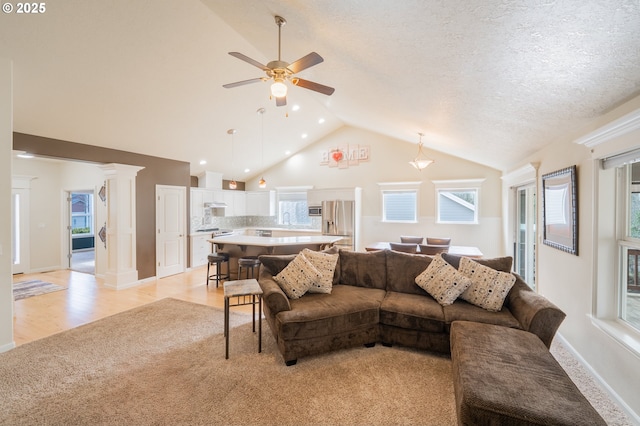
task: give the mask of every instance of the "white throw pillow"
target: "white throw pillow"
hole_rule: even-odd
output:
[[[470,287],[464,291],[460,297],[468,302],[487,310],[496,312],[501,310],[505,299],[515,282],[516,278],[513,274],[499,271],[480,264],[468,258],[463,257],[460,262],[459,271],[468,277],[472,283]]]
[[[471,280],[448,263],[441,257],[441,254],[437,254],[425,270],[415,278],[416,284],[422,288],[434,298],[437,302],[443,306],[451,305],[472,283]]]
[[[280,273],[273,277],[287,296],[291,299],[297,299],[301,297],[308,291],[311,286],[321,279],[321,274],[306,258],[302,253],[299,253]]]
[[[329,254],[315,251],[305,248],[302,252],[305,257],[321,274],[321,279],[314,283],[308,291],[310,293],[323,293],[330,294],[332,290],[333,278],[339,255],[337,254]]]

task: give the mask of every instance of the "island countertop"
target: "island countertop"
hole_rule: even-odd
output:
[[[264,247],[270,249],[277,247],[318,245],[318,246],[330,245],[342,239],[342,237],[338,236],[316,235],[302,236],[276,237],[253,236],[242,235],[230,235],[215,237],[208,241],[222,248],[225,245],[233,245],[240,246],[244,251],[247,246]]]

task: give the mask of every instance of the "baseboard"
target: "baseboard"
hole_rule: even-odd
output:
[[[15,342],[11,341],[13,342],[0,346],[0,353],[6,352],[16,347]]]
[[[565,347],[580,363],[607,393],[614,401],[616,401],[628,417],[633,421],[635,425],[640,425],[640,416],[632,409],[626,403],[591,366],[560,333],[556,333],[556,337]]]

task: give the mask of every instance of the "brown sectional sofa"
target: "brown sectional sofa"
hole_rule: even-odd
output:
[[[442,306],[426,292],[415,284],[415,278],[427,268],[432,258],[428,256],[404,253],[388,250],[365,253],[341,250],[336,268],[331,294],[306,294],[298,299],[290,300],[273,279],[296,255],[260,255],[262,265],[259,280],[263,293],[264,315],[275,337],[279,349],[287,365],[293,365],[301,357],[358,345],[374,345],[377,341],[389,346],[394,344],[445,353],[450,353],[449,331],[454,321],[461,320],[498,325],[527,331],[536,335],[548,348],[565,314],[548,300],[534,292],[518,276],[500,312],[492,312],[460,300],[448,306]],[[477,259],[479,263],[504,272],[510,272],[512,259],[506,257],[494,259]],[[461,258],[443,253],[444,260],[457,268]]]

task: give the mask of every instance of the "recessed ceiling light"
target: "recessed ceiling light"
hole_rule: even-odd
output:
[[[285,155],[290,155],[291,153],[290,149],[289,151],[288,149],[286,152],[285,150]]]
[[[250,171],[250,169],[249,168],[245,168],[244,171],[245,173],[249,173]]]
[[[22,154],[18,154],[17,157],[25,159],[29,159],[34,158],[34,155],[29,153],[20,153]]]
[[[305,133],[304,133],[300,136],[304,139],[305,139],[309,136]]]
[[[292,111],[298,111],[300,108],[300,106],[296,104],[292,106]]]
[[[207,161],[205,160],[200,160],[199,164],[202,165],[208,164],[207,163]]]
[[[325,119],[324,118],[320,118],[318,121],[319,124],[323,124],[325,121]]]

